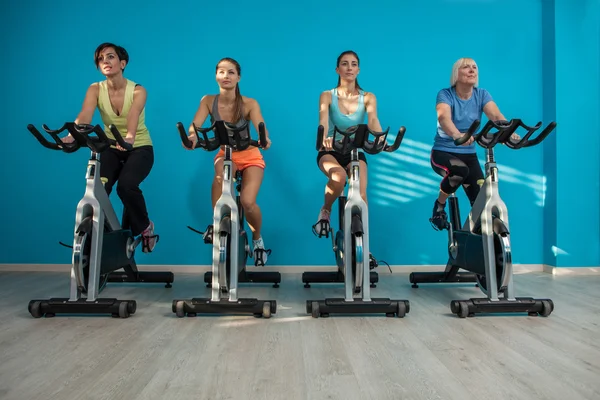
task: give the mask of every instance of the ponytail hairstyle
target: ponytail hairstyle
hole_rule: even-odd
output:
[[[342,57],[346,55],[350,55],[354,56],[357,60],[357,63],[360,67],[360,61],[358,56],[354,51],[350,50],[342,52],[338,57],[337,60],[337,68],[340,65]],[[363,90],[360,86],[357,79],[355,81],[355,85],[358,90]],[[338,77],[338,80],[337,87],[339,87],[341,82],[341,77]]]
[[[235,90],[235,100],[233,112],[234,120],[232,123],[236,123],[243,118],[243,99],[239,87],[239,82],[237,82]],[[239,63],[235,60],[228,57],[220,59],[216,66],[217,71],[221,62],[228,62],[232,63],[235,67],[238,74],[241,78],[241,68]]]

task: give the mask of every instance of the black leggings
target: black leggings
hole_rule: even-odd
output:
[[[470,153],[466,154],[458,153],[451,153],[437,150],[433,150],[431,154],[431,165],[435,172],[444,177],[440,184],[440,188],[444,193],[449,194],[455,193],[458,187],[462,185],[469,200],[472,206],[480,190],[480,186],[477,181],[484,179],[483,173],[477,157],[477,153]]]
[[[139,186],[143,180],[147,177],[151,170],[154,162],[153,146],[142,146],[129,151],[121,151],[111,148],[101,153],[100,158],[101,164],[100,171],[101,177],[108,180],[104,186],[106,191],[109,196],[116,181],[118,181],[116,190],[119,197],[123,203],[124,209],[122,225],[125,229],[130,227],[133,235],[137,236],[143,232],[148,226],[150,222],[148,216],[145,200]]]

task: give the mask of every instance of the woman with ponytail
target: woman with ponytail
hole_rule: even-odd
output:
[[[338,56],[336,72],[339,76],[337,86],[333,89],[322,92],[319,101],[319,122],[327,133],[323,140],[323,150],[318,152],[317,163],[322,172],[327,176],[328,180],[325,190],[324,203],[319,213],[317,222],[312,228],[317,232],[321,232],[322,224],[329,223],[331,209],[333,204],[343,191],[350,161],[350,155],[341,155],[332,150],[332,142],[334,130],[334,125],[343,131],[353,126],[365,123],[366,117],[369,128],[373,131],[381,132],[382,128],[378,119],[376,98],[374,94],[363,90],[358,83],[357,76],[360,70],[359,65],[359,56],[353,51],[345,51]],[[359,152],[360,174],[360,190],[362,198],[367,202],[367,161],[363,152]]]
[[[241,77],[241,68],[238,62],[231,58],[223,58],[216,64],[216,80],[220,88],[219,95],[207,95],[202,98],[198,109],[192,123],[200,127],[210,114],[211,121],[224,121],[239,127],[247,121],[251,121],[257,131],[259,123],[264,122],[258,102],[254,99],[242,96],[238,84]],[[255,265],[265,265],[271,250],[265,250],[264,242],[261,233],[262,217],[260,208],[256,203],[256,198],[263,179],[265,164],[262,154],[258,148],[253,146],[245,150],[232,152],[232,159],[234,166],[233,177],[236,169],[242,172],[243,184],[241,189],[240,198],[248,224],[252,232]],[[214,169],[215,173],[212,185],[212,205],[213,209],[222,193],[224,151],[222,148],[214,158]],[[197,137],[193,134],[194,128],[191,124],[189,138],[195,148]],[[267,142],[263,149],[268,149],[271,143],[267,129],[266,134]],[[207,229],[207,234],[212,235],[213,230],[211,224]],[[250,135],[249,131],[245,132]]]

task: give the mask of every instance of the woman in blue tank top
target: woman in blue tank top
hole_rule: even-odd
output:
[[[489,93],[484,89],[478,88],[478,70],[475,61],[469,58],[461,58],[454,64],[451,75],[450,88],[443,89],[438,92],[436,103],[437,119],[437,129],[434,139],[430,162],[433,170],[442,176],[438,198],[434,201],[433,215],[430,221],[435,230],[441,230],[446,227],[447,219],[445,207],[447,197],[462,186],[472,206],[480,190],[479,180],[483,180],[484,176],[476,154],[476,148],[472,137],[462,146],[454,145],[454,140],[462,137],[475,120],[480,120],[483,112],[488,119],[496,121],[505,119]],[[516,139],[520,136],[513,134]]]
[[[320,169],[328,178],[325,193],[324,203],[319,213],[317,222],[314,227],[318,233],[321,229],[321,224],[330,220],[330,213],[333,204],[343,191],[350,161],[350,154],[345,156],[332,151],[332,138],[335,125],[341,130],[345,130],[352,126],[365,123],[365,116],[371,130],[381,132],[382,130],[377,114],[376,96],[372,93],[363,91],[357,80],[357,76],[360,72],[358,55],[352,51],[345,51],[337,59],[337,66],[336,71],[339,76],[337,87],[321,93],[319,103],[319,124],[323,126],[328,133],[323,142],[324,151],[319,151],[317,157],[317,163]],[[360,172],[360,189],[362,198],[367,201],[366,191],[367,187],[367,161],[364,153],[359,152]]]

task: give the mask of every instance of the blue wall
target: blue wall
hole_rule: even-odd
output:
[[[213,74],[216,61],[225,56],[236,58],[242,65],[241,92],[259,101],[274,144],[264,155],[268,166],[258,201],[263,211],[265,244],[273,249],[270,265],[321,265],[334,263],[329,241],[313,237],[311,229],[322,202],[325,179],[316,166],[314,146],[319,93],[336,85],[335,59],[342,50],[353,49],[361,56],[360,86],[377,94],[381,124],[397,130],[401,124],[407,127],[406,141],[397,153],[370,157],[371,248],[376,257],[395,265],[444,264],[446,234],[432,231],[428,221],[440,180],[429,167],[429,152],[435,128],[435,98],[438,90],[448,86],[452,63],[461,56],[475,57],[480,69],[480,86],[489,90],[507,118],[517,117],[531,123],[553,119],[545,103],[546,77],[542,72],[544,42],[542,38],[542,0],[381,2],[369,4],[355,0],[287,2],[276,1],[215,3],[139,1],[91,3],[61,0],[50,2],[24,0],[6,7],[0,18],[5,59],[0,68],[5,78],[2,101],[5,139],[12,141],[0,148],[1,173],[5,189],[0,201],[0,224],[6,232],[1,243],[0,263],[70,263],[70,251],[57,245],[57,240],[71,241],[75,207],[83,192],[87,153],[67,155],[42,148],[26,130],[27,123],[58,125],[77,116],[88,84],[103,78],[93,65],[93,49],[104,40],[124,45],[132,58],[125,75],[148,89],[147,122],[155,144],[155,168],[142,186],[161,241],[152,255],[138,254],[140,264],[210,264],[210,250],[185,225],[203,229],[211,221],[210,192],[213,154],[182,149],[174,123],[189,124],[202,95],[218,90]],[[509,207],[515,263],[542,263],[548,239],[543,235],[544,201],[550,195],[544,187],[547,160],[541,147],[517,151],[498,149],[502,196]],[[572,149],[571,161],[579,159],[581,145],[563,128],[563,136],[556,143]],[[596,205],[593,223],[578,226],[598,238]],[[558,77],[574,66],[572,60],[556,65]],[[511,17],[510,25],[489,22],[497,15]],[[573,110],[556,113],[564,127]],[[596,152],[589,165],[598,163],[596,138],[588,150]],[[558,193],[567,172],[557,174]],[[468,204],[461,191],[460,197],[465,216]],[[578,261],[597,262],[597,254]],[[588,215],[591,207],[583,206],[580,213]],[[570,28],[557,26],[557,35]],[[559,151],[556,162],[566,164]],[[559,98],[566,89],[556,86]],[[578,47],[583,54],[587,41]],[[558,195],[557,205],[566,200]],[[581,31],[576,39],[586,39]]]
[[[557,138],[558,134],[555,132],[542,142],[543,152],[543,169],[547,187],[543,210],[543,236],[544,240],[543,255],[544,264],[555,266],[557,232],[557,200],[556,195],[557,185],[556,166]],[[556,31],[555,27],[556,5],[554,0],[542,1],[542,36],[543,40],[542,57],[543,105],[543,114],[544,120],[556,121],[556,109],[557,105],[556,98]],[[561,132],[563,124],[561,120],[560,126],[556,132]]]
[[[600,219],[599,194],[600,173],[598,165],[600,140],[598,134],[598,115],[600,108],[600,13],[600,0],[581,0],[573,2],[562,0],[556,0],[555,16],[556,117],[560,124],[556,140],[556,156],[555,160],[556,176],[555,188],[557,209],[555,214],[557,229],[553,264],[559,266],[595,266],[600,264],[600,233],[598,227]]]

